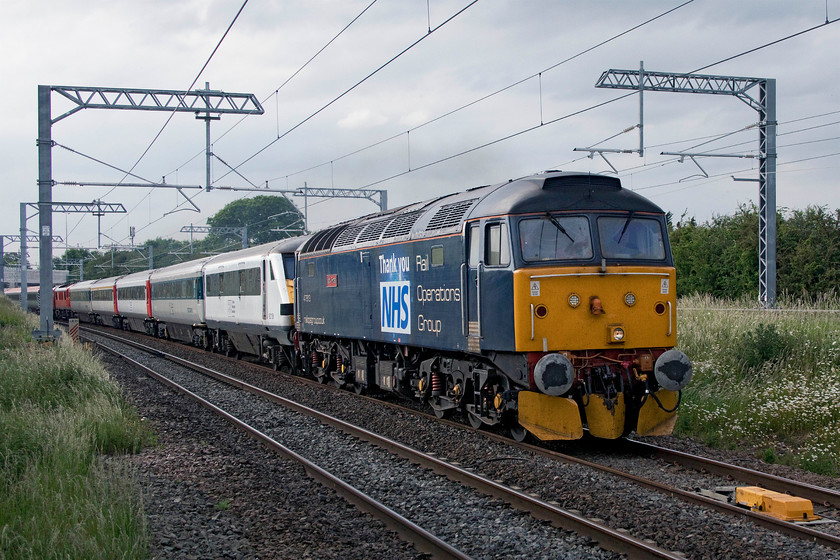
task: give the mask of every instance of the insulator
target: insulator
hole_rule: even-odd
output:
[[[433,372],[431,378],[432,392],[432,396],[439,396],[443,394],[444,390],[444,379],[443,374],[437,372]]]

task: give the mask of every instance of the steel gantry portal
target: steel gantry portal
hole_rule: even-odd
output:
[[[39,198],[40,275],[41,290],[52,291],[52,188],[54,184],[52,176],[52,149],[55,145],[51,133],[53,124],[81,110],[90,108],[105,109],[186,112],[206,115],[208,119],[211,114],[263,114],[264,110],[254,94],[230,93],[206,89],[189,91],[154,89],[38,85],[38,134],[37,141],[39,174],[38,178]],[[44,297],[41,305],[40,328],[32,334],[38,339],[49,339],[59,335],[53,329],[53,316],[52,298]],[[51,95],[53,91],[72,103],[75,107],[52,119]]]
[[[621,70],[611,69],[604,72],[596,83],[594,87],[648,91],[729,95],[736,97],[757,111],[759,116],[759,300],[765,308],[774,308],[776,301],[776,164],[777,160],[776,143],[776,79],[710,75],[687,73],[654,72],[641,69],[639,70]]]

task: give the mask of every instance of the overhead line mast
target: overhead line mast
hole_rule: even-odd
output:
[[[611,69],[604,72],[594,86],[599,88],[643,90],[665,92],[713,94],[735,96],[759,113],[759,300],[766,309],[775,307],[777,294],[776,285],[776,166],[777,162],[776,139],[776,79],[712,75],[688,73],[652,72],[641,68],[637,70],[621,70]],[[668,154],[690,157],[736,157],[723,154],[681,154],[677,152]],[[756,97],[754,88],[759,88]]]

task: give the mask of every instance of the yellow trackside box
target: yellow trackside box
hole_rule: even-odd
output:
[[[736,503],[749,507],[753,511],[761,512],[786,521],[812,521],[820,518],[814,515],[812,502],[807,499],[788,495],[758,487],[737,487],[736,492]]]

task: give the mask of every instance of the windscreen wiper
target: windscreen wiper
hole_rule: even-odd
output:
[[[616,243],[620,243],[634,214],[634,211],[630,211],[630,212],[624,224],[619,237]]]
[[[573,243],[575,242],[574,240],[561,224],[549,213],[547,211],[546,215],[550,222]]]

